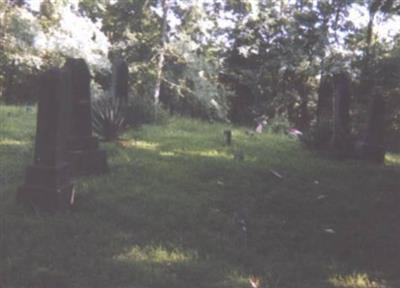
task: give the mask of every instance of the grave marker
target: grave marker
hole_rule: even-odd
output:
[[[122,101],[127,102],[128,98],[128,87],[129,71],[127,63],[122,59],[121,58],[117,58],[113,61],[112,66],[112,82],[111,86],[112,92],[112,96]]]
[[[230,130],[224,130],[223,134],[224,136],[224,144],[228,146],[230,146],[232,143],[232,131]]]
[[[17,202],[49,211],[55,211],[61,208],[70,207],[73,203],[73,186],[70,180],[70,168],[67,157],[66,148],[69,124],[71,103],[67,93],[67,84],[64,71],[54,68],[47,71],[40,76],[37,81],[39,105],[38,103],[37,123],[33,164],[26,169],[25,182],[23,186],[18,189],[17,196]]]
[[[66,75],[69,88],[67,92],[71,102],[71,109],[70,126],[68,138],[68,152],[71,165],[72,175],[77,176],[103,173],[108,171],[107,159],[106,152],[99,149],[98,139],[92,135],[91,99],[90,84],[90,73],[86,62],[82,59],[76,59],[68,58],[63,68]]]

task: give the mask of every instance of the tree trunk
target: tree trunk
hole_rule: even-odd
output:
[[[165,59],[165,48],[167,37],[167,19],[169,8],[169,0],[161,0],[162,10],[163,10],[162,21],[161,33],[160,44],[160,49],[158,62],[157,66],[156,77],[156,81],[154,93],[154,102],[155,116],[157,119],[157,109],[158,111],[160,93],[162,80],[162,75]]]
[[[374,24],[375,13],[371,13],[367,28],[366,43],[366,51],[365,56],[366,60],[369,60],[372,40]],[[368,61],[365,62],[368,63]]]
[[[371,77],[371,66],[373,54],[371,52],[372,47],[373,32],[374,24],[374,20],[376,13],[377,12],[370,11],[369,18],[368,27],[367,25],[366,43],[365,52],[364,56],[362,73],[361,86],[362,93],[360,94],[368,93],[374,85],[373,81],[373,77]]]
[[[1,63],[0,70],[0,97],[4,97],[5,92],[4,87],[4,82],[7,82],[3,79],[6,77],[5,67],[7,66],[3,63],[6,63],[6,55],[5,48],[6,38],[5,40],[6,33],[5,29],[7,25],[7,18],[8,6],[7,1],[6,3],[0,4],[0,65]]]

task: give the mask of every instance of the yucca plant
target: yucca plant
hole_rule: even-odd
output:
[[[92,104],[92,113],[93,127],[95,132],[105,141],[112,141],[118,139],[121,134],[127,126],[126,115],[126,103],[115,97],[111,97],[109,94],[105,94],[95,100]]]

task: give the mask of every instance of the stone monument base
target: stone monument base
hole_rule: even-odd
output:
[[[71,169],[71,174],[74,176],[82,176],[96,174],[100,174],[108,172],[107,156],[106,151],[100,150],[78,150],[76,151],[70,151],[69,154]]]
[[[87,137],[73,137],[69,139],[69,145],[68,154],[71,167],[71,174],[76,177],[89,175],[96,174],[100,174],[108,172],[107,156],[106,151],[99,149],[98,140],[95,136],[89,136]]]
[[[35,207],[45,211],[53,212],[58,210],[72,207],[74,203],[75,198],[73,186],[69,180],[70,168],[68,164],[64,164],[56,167],[56,168],[37,165],[29,166],[26,171],[25,184],[17,190],[17,202],[31,207]]]

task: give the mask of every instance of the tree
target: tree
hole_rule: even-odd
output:
[[[161,26],[160,39],[157,68],[156,73],[156,82],[154,92],[154,98],[155,116],[157,119],[157,111],[159,103],[159,99],[161,86],[165,59],[168,27],[168,13],[170,9],[170,0],[161,0],[161,7],[162,11],[161,22],[162,22]]]
[[[1,31],[0,46],[0,88],[2,99],[9,103],[34,100],[30,84],[31,80],[39,70],[43,69],[47,66],[61,64],[65,57],[84,57],[91,66],[93,70],[106,69],[107,65],[106,57],[108,48],[108,41],[93,22],[79,14],[73,6],[76,1],[69,1],[59,0],[57,1],[43,1],[40,12],[31,11],[28,6],[19,1],[5,2],[0,2],[0,11]],[[74,25],[69,24],[72,19]]]
[[[21,85],[28,80],[30,74],[34,72],[33,70],[37,68],[36,64],[37,60],[34,49],[32,49],[34,36],[37,31],[38,27],[35,22],[33,15],[29,13],[23,5],[23,1],[8,1],[5,3],[0,4],[0,26],[4,29],[1,29],[0,42],[0,89],[3,101],[10,102],[14,101],[13,94],[15,94],[15,88],[21,88]],[[19,95],[27,93],[28,89],[23,93],[18,93]]]
[[[213,75],[219,75],[215,70],[211,73],[210,69],[213,65],[199,63],[218,63],[218,54],[212,29],[217,26],[215,22],[217,17],[213,6],[203,1],[127,1],[108,4],[102,17],[103,21],[103,30],[109,37],[113,45],[112,54],[122,55],[130,64],[132,73],[131,77],[134,94],[152,100],[156,107],[161,102],[175,112],[182,112],[192,105],[202,106],[201,110],[213,109],[214,105],[210,105],[211,100],[221,102],[224,97],[205,97],[206,91],[199,91],[199,86],[208,87],[207,91],[220,91],[221,86]],[[208,77],[197,77],[195,73],[203,73]],[[204,23],[211,24],[210,28],[204,28]],[[225,107],[225,103],[218,103],[219,108]],[[129,15],[138,15],[133,20]],[[198,63],[200,67],[195,67],[194,63]],[[202,72],[201,67],[208,70]],[[213,92],[209,95],[217,95]]]

